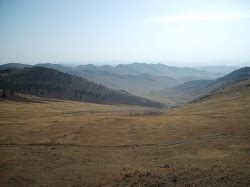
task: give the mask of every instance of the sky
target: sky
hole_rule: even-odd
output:
[[[38,63],[64,63],[71,64],[104,63],[108,64],[140,62],[162,63],[179,66],[236,65],[250,65],[250,0],[0,0],[0,63],[16,62],[33,64]]]

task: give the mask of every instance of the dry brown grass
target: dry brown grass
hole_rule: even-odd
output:
[[[57,102],[29,103],[6,101],[0,103],[0,130],[1,136],[0,141],[1,151],[0,160],[1,185],[99,185],[108,186],[179,185],[249,185],[250,167],[250,103],[250,96],[248,90],[241,93],[235,93],[225,96],[219,96],[210,100],[173,110],[167,110],[161,115],[148,115],[130,116],[131,111],[136,113],[151,110],[142,107],[103,105],[74,102]]]

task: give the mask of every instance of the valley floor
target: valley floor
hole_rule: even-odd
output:
[[[153,115],[144,111],[151,110],[142,107],[128,106],[103,105],[64,101],[19,102],[13,101],[0,101],[0,145],[1,149],[0,156],[0,186],[19,185],[80,185],[93,186],[97,185],[106,186],[148,186],[153,185],[164,186],[168,185],[227,186],[250,186],[250,97],[249,93],[239,95],[221,96],[199,103],[191,104],[178,109],[168,110]]]

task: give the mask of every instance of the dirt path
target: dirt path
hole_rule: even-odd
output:
[[[157,144],[140,144],[120,145],[88,145],[70,144],[50,143],[32,143],[22,144],[12,143],[0,144],[0,147],[15,147],[32,146],[37,147],[41,146],[50,147],[56,147],[73,148],[77,148],[96,149],[135,149],[154,148],[158,148],[165,147],[182,145],[189,144],[200,141],[210,139],[215,139],[225,137],[231,137],[240,136],[249,135],[249,133],[245,133],[243,134],[239,134],[235,135],[229,134],[221,134],[205,136],[197,137],[186,140],[181,141],[169,142]]]

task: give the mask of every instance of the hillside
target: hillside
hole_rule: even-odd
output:
[[[97,66],[92,64],[75,66],[70,66],[58,64],[44,63],[46,64],[36,64],[35,67],[43,67],[55,69],[63,72],[82,77],[100,84],[104,85],[109,88],[114,89],[124,90],[131,93],[138,95],[147,96],[152,91],[156,91],[161,90],[165,88],[170,88],[189,80],[213,79],[222,74],[218,73],[212,73],[202,70],[198,70],[190,68],[185,68],[169,66],[162,64],[149,64],[143,63],[121,64],[115,66],[105,65],[101,66]],[[6,64],[4,68],[9,67],[20,69],[27,66],[15,64]],[[31,67],[28,64],[27,67]]]
[[[92,64],[84,65],[80,65],[74,68],[57,64],[37,64],[40,66],[52,68],[75,75],[80,76],[114,89],[120,89],[125,90],[132,93],[142,95],[147,95],[151,91],[155,91],[167,88],[173,87],[179,84],[189,80],[206,79],[213,79],[217,77],[222,74],[216,73],[212,73],[202,70],[198,70],[190,68],[173,67],[162,64],[131,63],[133,64],[121,64],[114,66],[107,65],[101,66],[96,66]]]
[[[0,65],[0,70],[4,70],[12,68],[13,69],[21,69],[25,68],[32,67],[32,65],[17,63],[8,63],[6,64]]]
[[[219,94],[224,93],[224,94],[228,92],[229,95],[231,91],[232,92],[242,90],[242,91],[248,88],[249,88],[250,72],[250,67],[246,67],[234,71],[231,73],[225,76],[215,80],[211,82],[208,86],[201,90],[202,93],[200,97],[196,98],[199,99],[204,98]]]
[[[106,71],[96,71],[86,70],[82,71],[78,70],[75,70],[72,74],[86,78],[93,81],[104,85],[110,88],[116,89],[120,89],[125,90],[131,93],[142,95],[152,90],[160,90],[166,87],[170,87],[175,85],[179,82],[178,81],[169,77],[161,76],[157,76],[145,73],[144,74],[134,75],[121,75],[114,73]]]
[[[250,94],[250,79],[247,80],[238,82],[232,85],[224,87],[223,89],[220,89],[215,92],[210,92],[209,94],[203,95],[197,98],[192,101],[193,103],[200,102],[204,102],[212,100],[217,98],[218,97],[222,98],[223,97],[235,97],[233,98],[242,97],[244,94],[245,96]]]
[[[209,95],[215,94],[233,85],[250,79],[250,67],[245,67],[234,71],[223,77],[215,79],[216,80],[200,80],[188,81],[171,88],[167,88],[157,92],[152,92],[152,95],[156,95],[168,97],[172,97],[176,101],[185,103],[194,99],[197,100],[197,99],[205,97]]]
[[[118,91],[109,89],[104,86],[90,81],[86,79],[65,73],[52,69],[41,67],[33,67],[19,70],[15,70],[7,72],[5,71],[1,74],[0,89],[12,89],[16,92],[58,99],[65,99],[83,101],[100,103],[123,104],[129,104],[147,106],[156,107],[160,107],[162,104],[155,102],[132,95],[124,91]]]
[[[146,108],[137,106],[119,105],[108,105],[71,101],[54,102],[50,100],[38,102],[18,102],[5,100],[0,102],[0,135],[1,157],[0,161],[1,169],[0,182],[1,186],[48,186],[52,184],[56,186],[156,186],[249,186],[250,130],[250,87],[247,79],[239,84],[235,84],[222,94],[192,103],[180,108],[168,110],[163,110],[157,115],[145,114]],[[138,115],[130,115],[134,113]]]

